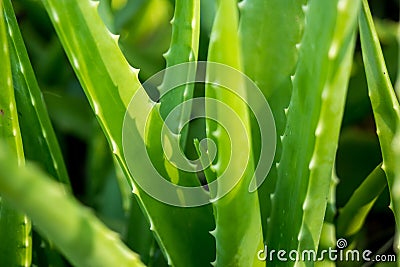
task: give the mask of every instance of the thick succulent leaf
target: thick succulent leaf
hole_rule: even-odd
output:
[[[143,216],[137,201],[133,195],[130,196],[131,201],[128,218],[127,230],[126,237],[126,242],[129,247],[140,255],[142,260],[146,264],[148,264],[150,260],[151,248],[153,244],[154,238],[150,230],[150,226],[147,220]]]
[[[13,80],[15,91],[15,97],[19,116],[19,120],[26,158],[40,163],[52,177],[69,186],[69,179],[59,146],[44,102],[43,97],[36,80],[15,16],[10,0],[5,0],[4,2],[7,27],[9,33],[8,37],[10,52]]]
[[[277,167],[278,171],[278,178],[275,191],[272,197],[272,207],[267,244],[274,248],[283,248],[288,251],[294,249],[300,251],[307,249],[317,250],[326,208],[332,172],[337,145],[352,57],[354,46],[354,33],[359,1],[316,1],[311,0],[303,8],[306,20],[303,38],[297,46],[299,50],[298,64],[295,73],[292,77],[293,89],[291,100],[287,110],[287,123],[284,135],[281,136],[282,144],[282,155]],[[313,264],[298,261],[296,265]],[[276,261],[275,265],[284,264]],[[314,44],[318,41],[319,46]]]
[[[146,205],[152,208],[157,208],[157,213],[155,217],[151,217],[150,225],[152,231],[159,231],[161,236],[156,236],[159,240],[161,244],[168,241],[170,246],[165,245],[167,251],[163,251],[170,265],[177,266],[208,266],[215,256],[215,247],[212,236],[208,233],[213,229],[214,224],[211,205],[195,207],[173,207],[157,201],[145,194],[141,193],[140,196]],[[199,187],[200,183],[196,175],[192,173],[181,171],[162,156],[165,152],[161,143],[162,129],[164,122],[159,111],[160,104],[157,104],[150,115],[148,123],[149,127],[146,135],[147,149],[151,159],[159,174],[163,177],[168,178],[171,182],[177,183],[182,186],[193,187],[191,186]],[[202,251],[202,257],[193,262],[193,257],[196,257],[198,251]],[[181,204],[185,204],[185,200],[183,196]],[[171,138],[177,138],[177,135],[173,135]],[[178,236],[181,241],[177,242]],[[182,251],[187,251],[183,255]],[[196,240],[195,244],[192,240]]]
[[[359,187],[358,187],[344,207],[340,211],[337,220],[337,235],[349,241],[351,241],[355,234],[357,234],[362,227],[369,212],[375,202],[386,186],[386,179],[384,171],[382,170],[381,164],[372,171]]]
[[[329,250],[329,248],[335,247],[337,242],[336,237],[336,230],[335,219],[337,211],[336,206],[336,190],[339,180],[336,174],[336,170],[333,170],[331,180],[328,201],[324,221],[322,228],[321,233],[318,250],[320,254],[322,250]],[[322,261],[317,261],[315,264],[316,267],[335,267],[336,263],[326,255]]]
[[[167,68],[177,64],[188,62],[193,62],[197,60],[199,43],[200,23],[200,1],[190,0],[177,0],[175,3],[175,13],[172,22],[172,34],[170,47],[165,56]],[[190,116],[191,105],[179,105],[185,101],[192,98],[195,83],[189,83],[176,88],[165,95],[160,99],[161,103],[160,108],[161,115],[164,119],[170,114],[173,109],[177,107],[179,111],[174,113],[174,117],[171,121],[171,125],[167,125],[177,134],[181,124],[187,122]],[[160,91],[163,91],[163,85],[170,84],[169,79],[174,79],[174,75],[169,75],[168,68],[166,70],[163,83],[160,88]],[[185,147],[188,128],[186,127],[180,132],[181,138],[180,146]],[[196,69],[187,68],[188,80],[193,80],[196,74]]]
[[[2,0],[0,2],[0,57],[3,61],[0,65],[0,141],[7,144],[10,157],[17,159],[18,165],[22,166],[24,163],[24,154],[17,113],[12,80],[9,49],[8,44],[6,30],[5,15]],[[31,222],[25,215],[14,209],[10,202],[6,199],[0,198],[0,266],[31,266],[31,253],[32,249],[31,242]]]
[[[277,136],[283,135],[286,123],[286,118],[284,110],[288,107],[292,88],[290,76],[294,73],[297,61],[298,51],[295,45],[300,42],[302,30],[304,26],[304,14],[301,8],[306,1],[304,0],[271,0],[267,1],[261,0],[245,0],[240,3],[240,25],[239,30],[240,38],[243,54],[243,66],[245,74],[251,78],[261,90],[269,103],[275,119]],[[267,235],[267,220],[270,215],[271,204],[270,195],[273,193],[277,177],[276,164],[280,159],[282,147],[280,138],[276,142],[275,159],[267,178],[259,189],[260,206],[261,206],[264,237]],[[257,122],[252,117],[252,136],[255,159],[257,163],[259,157],[258,153],[259,143]]]
[[[7,28],[5,18],[5,11],[3,5],[3,1],[0,2],[1,7],[0,18],[0,38],[2,46],[0,52],[1,52],[2,64],[0,64],[1,71],[0,72],[1,77],[0,81],[1,85],[0,96],[0,132],[2,140],[8,143],[8,144],[12,149],[13,153],[17,155],[21,165],[24,163],[24,154],[19,125],[16,107],[12,77],[9,46],[6,32]]]
[[[312,249],[317,250],[320,238],[321,229],[323,221],[323,215],[326,209],[326,200],[332,175],[344,109],[348,83],[350,77],[355,41],[355,31],[357,23],[358,14],[361,4],[361,0],[339,0],[336,6],[337,12],[334,33],[328,52],[328,74],[321,95],[321,103],[319,119],[315,129],[315,144],[313,154],[309,163],[309,177],[307,193],[303,205],[303,220],[299,235],[299,245],[298,250]]]
[[[175,207],[162,203],[148,195],[133,183],[133,179],[128,170],[127,165],[123,156],[122,137],[123,122],[126,110],[134,94],[141,86],[137,78],[138,71],[129,65],[118,46],[117,36],[111,34],[100,19],[97,10],[97,2],[72,0],[42,0],[53,23],[71,63],[81,83],[89,101],[106,136],[113,152],[127,177],[134,192],[138,197],[142,209],[146,214],[152,229],[156,235],[170,264],[176,266],[188,266],[193,265],[193,259],[197,259],[196,266],[206,266],[213,255],[207,252],[203,257],[198,258],[198,251],[213,251],[212,238],[208,232],[212,226],[210,205],[196,208],[183,208]],[[157,158],[156,166],[164,166],[163,152],[158,150],[163,148],[154,143],[149,149],[149,154]],[[156,140],[160,139],[160,132],[162,121],[160,117],[154,116],[154,122],[149,123],[152,130],[148,132],[157,136]],[[153,139],[142,136],[135,132],[137,138],[144,138],[147,143]],[[151,152],[154,148],[156,152]],[[185,249],[186,253],[182,253]]]
[[[256,258],[257,252],[263,245],[261,219],[257,192],[249,192],[249,185],[253,176],[254,168],[253,156],[250,146],[251,137],[249,112],[246,103],[235,94],[246,95],[244,86],[239,86],[245,82],[241,77],[228,77],[233,84],[238,85],[234,93],[218,85],[220,81],[224,79],[225,72],[209,65],[207,69],[206,100],[213,98],[222,102],[232,109],[234,113],[227,112],[222,105],[214,102],[206,103],[206,116],[212,118],[215,110],[217,122],[207,120],[207,137],[213,140],[218,150],[217,160],[212,167],[218,178],[225,173],[230,173],[230,180],[239,175],[240,179],[233,189],[221,198],[213,201],[214,214],[216,222],[216,228],[212,233],[216,240],[216,259],[214,263],[217,266],[261,266],[265,264]],[[235,0],[226,0],[219,3],[211,35],[208,56],[208,61],[225,64],[238,70],[242,70],[241,59],[241,54],[237,29],[238,23],[238,12]],[[223,178],[219,178],[216,193],[211,190],[210,194],[217,197],[226,185],[220,182]],[[246,169],[241,169],[242,162],[246,157],[247,161]],[[223,121],[229,121],[229,128],[225,128],[228,124],[223,125]],[[235,149],[240,149],[240,154],[235,154]],[[207,177],[210,183],[211,178]]]
[[[395,133],[400,124],[400,108],[398,100],[389,78],[379,41],[374,25],[367,1],[363,0],[363,6],[359,21],[361,46],[368,85],[368,91],[372,106],[383,159],[382,169],[385,171],[391,196],[391,207],[393,210],[397,224],[399,226],[400,218],[399,208],[400,202],[396,201],[397,193],[394,189],[394,185],[397,173],[396,173],[400,160],[396,153],[396,149],[392,148]]]
[[[399,103],[397,99],[388,75],[378,37],[375,30],[372,18],[367,1],[363,1],[363,6],[359,21],[361,42],[365,69],[368,85],[369,94],[373,109],[376,123],[378,136],[380,141],[383,159],[383,163],[382,168],[387,175],[389,188],[391,188],[393,181],[395,167],[398,163],[391,148],[394,134],[400,122],[400,112]]]
[[[59,146],[46,109],[42,94],[37,83],[15,16],[12,8],[11,1],[7,0],[4,3],[6,20],[6,24],[8,31],[8,39],[10,51],[11,65],[16,104],[18,110],[19,120],[24,148],[25,157],[38,163],[57,180],[65,184],[67,190],[70,190],[69,179]],[[39,253],[44,253],[51,256],[47,257],[50,265],[60,260],[60,256],[51,244],[37,236],[41,241],[41,245]]]
[[[26,212],[33,221],[39,230],[57,245],[57,246],[75,266],[144,266],[140,261],[139,257],[128,249],[116,235],[107,228],[87,209],[82,206],[70,195],[66,193],[61,184],[51,180],[49,177],[33,165],[22,167],[18,166],[15,157],[11,156],[8,149],[2,143],[0,146],[0,191],[4,198],[10,201],[17,208]],[[57,202],[57,206],[53,205]]]

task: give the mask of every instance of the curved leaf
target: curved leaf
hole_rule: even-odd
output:
[[[111,34],[99,17],[97,9],[98,2],[74,0],[42,0],[65,50],[106,137],[113,153],[124,172],[138,200],[143,211],[149,220],[149,224],[161,246],[169,264],[176,266],[188,266],[193,265],[193,259],[197,259],[196,266],[206,266],[211,256],[208,252],[204,257],[198,257],[198,252],[207,249],[212,250],[212,238],[208,232],[212,226],[210,206],[191,208],[185,208],[175,207],[162,203],[145,193],[141,188],[134,185],[134,180],[129,171],[123,154],[122,137],[123,122],[125,113],[133,95],[141,88],[138,78],[138,71],[130,66],[118,46],[118,36]],[[156,134],[159,141],[159,124],[163,121],[155,116],[154,121],[149,123],[152,130],[149,134]],[[148,153],[158,158],[160,165],[164,165],[163,153],[158,153],[160,148],[155,142],[155,151]],[[145,139],[146,145],[151,138],[137,135],[136,137]],[[187,253],[181,253],[185,249]],[[194,244],[193,240],[198,240]]]
[[[172,34],[170,47],[165,56],[167,68],[165,74],[163,83],[160,88],[161,92],[163,89],[163,84],[169,85],[169,79],[174,79],[173,75],[169,75],[168,67],[181,63],[197,61],[199,44],[200,22],[200,1],[177,0],[175,3],[175,13],[172,22]],[[174,133],[178,133],[177,130],[183,123],[187,122],[190,116],[190,111],[191,105],[184,105],[179,107],[179,104],[193,97],[194,84],[190,83],[176,88],[165,95],[161,99],[160,112],[164,120],[176,106],[180,110],[174,113],[175,118],[171,120],[174,125],[169,125]],[[184,149],[186,142],[188,128],[184,128],[181,133],[181,145]],[[196,69],[192,70],[188,69],[186,74],[189,80],[193,80],[196,74]]]
[[[9,33],[8,39],[9,43],[14,89],[15,87],[15,97],[18,111],[22,137],[24,148],[26,158],[42,164],[46,171],[59,181],[67,185],[67,187],[70,191],[70,185],[68,176],[59,145],[50,120],[45,103],[34,74],[12,7],[10,0],[4,1],[7,26]]]
[[[144,267],[137,255],[130,251],[116,235],[107,228],[88,210],[80,205],[75,199],[65,192],[62,185],[50,179],[49,177],[32,165],[24,167],[18,167],[15,158],[10,156],[6,147],[0,143],[0,191],[4,197],[10,201],[13,205],[26,212],[41,232],[54,242],[73,264],[77,266],[91,266],[95,267],[106,266],[123,266]],[[57,202],[57,206],[53,205]]]
[[[262,248],[263,240],[262,235],[261,218],[257,193],[248,191],[249,185],[253,176],[254,168],[253,156],[249,141],[251,140],[250,121],[247,105],[238,96],[218,85],[226,73],[222,70],[209,66],[207,70],[206,98],[216,99],[227,105],[235,114],[227,112],[221,105],[206,104],[206,115],[211,118],[216,111],[217,122],[207,120],[207,137],[214,141],[218,149],[217,161],[211,167],[220,178],[228,169],[232,169],[230,180],[239,175],[240,179],[233,189],[221,198],[213,202],[214,214],[216,222],[216,228],[212,233],[216,240],[216,259],[214,263],[217,266],[261,266],[265,264],[256,258],[258,250]],[[239,38],[237,30],[238,24],[238,11],[234,0],[219,1],[217,12],[211,34],[208,56],[208,61],[220,63],[230,66],[240,71],[242,68]],[[244,86],[239,86],[244,83],[241,77],[230,77],[230,81],[237,86],[237,90],[245,90]],[[221,182],[221,177],[218,181],[218,191],[209,193],[218,196],[225,185]],[[230,131],[228,133],[219,123],[228,119]],[[244,170],[240,169],[241,163],[248,155],[247,164]],[[235,148],[241,150],[240,156],[234,153]],[[244,136],[242,130],[243,127],[245,131]],[[210,176],[206,178],[211,182]]]
[[[9,49],[6,32],[5,14],[2,0],[0,2],[0,57],[3,61],[0,65],[0,141],[6,143],[10,152],[8,156],[16,158],[19,166],[24,165],[25,160],[16,107],[14,96],[14,90],[12,80]],[[31,260],[32,246],[31,237],[31,222],[27,217],[18,211],[16,211],[7,199],[0,199],[0,266],[31,266]]]
[[[277,136],[283,135],[286,123],[286,116],[284,110],[288,107],[292,89],[292,85],[290,77],[294,72],[297,62],[298,52],[296,45],[300,40],[304,25],[304,14],[302,10],[302,5],[307,1],[303,0],[245,0],[240,3],[240,25],[239,30],[240,38],[243,54],[243,67],[245,74],[249,76],[257,85],[261,89],[269,104],[274,115],[277,134]],[[281,141],[278,137],[276,146],[275,159],[267,178],[260,188],[258,189],[261,209],[264,237],[267,238],[267,225],[271,210],[271,201],[270,196],[274,190],[277,177],[276,162],[280,161],[282,146]],[[252,117],[252,138],[255,160],[257,163],[260,144],[259,143],[257,122]]]
[[[268,228],[270,236],[267,244],[275,249],[282,248],[288,251],[293,249],[300,252],[306,249],[317,251],[327,203],[339,133],[350,70],[354,43],[354,33],[359,1],[315,1],[311,0],[303,8],[306,20],[303,38],[297,46],[299,53],[298,63],[295,74],[292,76],[293,88],[292,96],[287,111],[287,122],[285,132],[281,137],[282,143],[282,156],[278,166],[278,178],[276,188],[272,198],[271,223]],[[296,265],[313,265],[306,261],[296,263]],[[276,261],[275,265],[284,264]],[[318,41],[318,46],[314,44]]]
[[[390,192],[391,198],[391,207],[393,211],[398,228],[400,224],[400,203],[398,200],[398,192],[395,186],[398,175],[398,167],[400,160],[397,150],[393,148],[395,134],[400,126],[400,106],[396,94],[390,81],[377,34],[374,25],[367,1],[363,0],[362,12],[359,18],[359,22],[361,46],[368,86],[369,95],[373,111],[383,159],[382,169],[385,171]],[[399,238],[397,238],[397,246],[399,246]]]
[[[356,190],[344,207],[340,210],[337,222],[337,235],[350,241],[353,236],[358,233],[364,223],[365,219],[373,205],[386,186],[385,174],[381,168],[381,163],[370,174]]]

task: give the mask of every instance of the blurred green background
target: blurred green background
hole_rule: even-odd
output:
[[[127,197],[129,190],[120,172],[116,169],[105,139],[76,77],[71,68],[45,11],[39,0],[14,0],[13,3],[26,45],[65,158],[75,196],[86,205],[90,206],[107,225],[116,231],[125,235],[128,231],[124,225],[130,215],[126,213],[126,207],[130,204]],[[120,46],[128,61],[136,68],[141,69],[139,78],[143,81],[166,66],[162,54],[166,52],[170,43],[171,27],[169,22],[173,16],[174,0],[101,0],[99,8],[101,16],[111,31],[116,34],[120,34]],[[337,189],[337,204],[339,208],[344,205],[354,191],[362,181],[381,161],[381,156],[370,103],[368,98],[366,82],[359,43],[356,49],[338,150],[336,169],[340,182]],[[370,4],[375,20],[391,80],[395,84],[398,71],[400,30],[399,25],[399,0],[370,0]],[[386,188],[368,217],[366,225],[358,237],[360,247],[376,251],[391,239],[394,233],[394,220],[389,207],[389,196]],[[215,10],[215,0],[201,0],[201,27],[199,60],[206,60],[208,40]],[[160,255],[160,262],[153,266],[161,266],[165,265]],[[130,245],[136,250],[141,249]]]

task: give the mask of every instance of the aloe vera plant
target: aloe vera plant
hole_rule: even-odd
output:
[[[333,248],[343,252],[354,248],[365,249],[362,244],[369,215],[378,204],[387,185],[390,195],[390,205],[397,227],[394,249],[399,254],[400,114],[399,102],[391,82],[367,0],[244,0],[238,3],[233,0],[206,1],[186,0],[113,1],[69,0],[16,1],[0,0],[0,172],[0,266],[11,266],[196,266],[342,266],[346,260],[323,253]],[[66,154],[68,135],[59,128],[66,115],[71,123],[70,128],[82,133],[78,122],[83,116],[72,112],[75,96],[65,97],[70,91],[63,82],[55,83],[59,88],[47,96],[40,75],[41,65],[28,57],[27,51],[34,51],[35,37],[28,43],[24,26],[14,15],[29,4],[41,14],[46,14],[45,24],[54,26],[55,51],[64,51],[82,89],[99,127],[94,130],[95,134],[80,134],[91,151],[87,168],[95,186],[82,202],[96,203],[94,214],[76,200],[78,187]],[[355,67],[362,54],[368,94],[379,143],[376,154],[383,157],[362,174],[362,180],[348,192],[343,192],[338,181],[347,182],[340,161],[348,114],[355,86],[351,84],[362,71]],[[164,52],[165,66],[158,63],[163,55],[137,57],[141,42]],[[51,105],[51,95],[55,95],[67,105]],[[338,204],[343,193],[350,195],[345,203]],[[172,17],[170,26],[163,24],[163,17]],[[361,51],[356,46],[358,30],[360,35]],[[120,205],[120,214],[116,217],[117,209],[110,202]],[[147,80],[149,74],[165,68]],[[152,15],[156,5],[161,8]],[[86,119],[87,126],[94,123]]]

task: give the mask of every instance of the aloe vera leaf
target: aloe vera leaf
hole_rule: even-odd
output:
[[[257,85],[263,93],[269,103],[275,119],[277,136],[283,135],[286,123],[286,117],[284,111],[288,106],[292,88],[290,77],[294,72],[297,61],[298,51],[295,45],[300,42],[303,26],[304,28],[304,14],[301,7],[305,2],[305,0],[271,0],[267,1],[259,0],[246,0],[239,3],[240,11],[240,24],[239,31],[243,54],[243,59],[244,71]],[[276,145],[275,159],[267,178],[259,189],[260,206],[261,206],[264,236],[266,239],[267,231],[267,219],[270,215],[271,204],[270,196],[273,191],[275,186],[277,173],[275,164],[279,161],[281,154],[281,140],[278,138]],[[256,134],[258,127],[257,123],[252,119],[252,131],[254,132],[252,136],[255,159],[257,163],[259,157],[257,149],[260,147],[259,140]]]
[[[307,193],[303,205],[303,220],[299,235],[299,242],[298,251],[303,251],[306,249],[313,249],[316,251],[318,247],[324,215],[327,203],[326,200],[329,189],[339,138],[341,124],[344,110],[348,84],[350,76],[355,44],[355,32],[358,14],[361,4],[361,0],[338,0],[336,7],[337,11],[336,18],[336,23],[333,36],[328,53],[328,74],[321,95],[321,103],[319,119],[315,129],[315,142],[313,154],[309,163],[309,177]]]
[[[319,254],[323,250],[330,250],[328,249],[336,247],[336,233],[335,218],[337,210],[336,209],[336,189],[339,182],[335,169],[333,169],[332,174],[329,191],[328,203],[327,204],[324,221],[322,228],[321,233],[318,250]],[[324,259],[321,261],[317,261],[315,264],[316,267],[334,267],[336,266],[335,262],[330,259],[325,255]]]
[[[25,211],[28,215],[32,219],[39,230],[50,239],[54,241],[57,246],[75,266],[144,266],[137,255],[129,250],[115,234],[107,228],[87,209],[82,206],[70,195],[64,191],[63,185],[54,181],[33,165],[30,164],[25,167],[18,167],[15,158],[11,156],[7,148],[2,143],[0,146],[0,191],[4,198],[8,199],[17,208]],[[57,206],[53,205],[57,202]]]
[[[375,168],[355,191],[344,207],[340,209],[338,218],[337,219],[337,235],[342,238],[346,238],[350,242],[354,235],[358,233],[365,221],[367,215],[375,202],[386,186],[386,179],[384,171],[382,170],[381,164]]]
[[[363,6],[359,21],[360,29],[360,35],[364,62],[368,85],[369,94],[373,109],[377,128],[378,137],[380,141],[383,159],[383,163],[382,168],[387,175],[389,188],[391,188],[393,180],[395,167],[397,162],[390,148],[396,128],[400,121],[400,111],[399,104],[389,78],[377,35],[373,23],[372,17],[369,10],[368,3],[363,0]]]
[[[134,192],[138,197],[142,211],[145,213],[160,245],[170,264],[176,266],[206,266],[211,258],[213,249],[212,238],[208,232],[212,226],[210,205],[196,208],[183,208],[175,207],[162,203],[148,195],[139,187],[134,186],[133,179],[128,170],[126,161],[123,156],[122,135],[123,122],[126,110],[134,94],[141,86],[137,78],[138,71],[129,65],[118,46],[117,36],[111,34],[100,19],[97,10],[97,2],[72,0],[42,0],[58,34],[69,59],[82,85],[86,95],[107,138],[113,153],[124,172]],[[155,118],[153,122],[149,124],[153,130],[148,134],[158,134],[162,122],[161,118]],[[159,156],[157,166],[164,166],[163,151],[149,154]],[[142,138],[136,130],[133,137]],[[198,257],[198,251],[204,251],[203,257]],[[145,142],[151,141],[151,137],[146,137]],[[153,144],[149,151],[157,144]],[[159,134],[155,140],[160,139]]]
[[[400,223],[399,202],[394,201],[397,197],[393,187],[395,182],[396,174],[400,159],[393,148],[392,150],[392,145],[395,133],[400,124],[400,109],[398,100],[389,78],[379,41],[374,25],[367,1],[363,0],[362,11],[359,20],[360,36],[363,59],[364,63],[368,86],[369,95],[373,111],[383,159],[382,168],[386,175],[391,198],[391,207],[393,211],[397,225]],[[396,242],[398,247],[399,242]]]
[[[298,243],[298,236],[302,222],[303,212],[302,206],[306,195],[309,175],[309,164],[313,152],[315,139],[315,129],[320,115],[321,97],[323,86],[327,76],[329,46],[333,38],[333,32],[335,24],[336,7],[337,1],[323,2],[311,1],[304,7],[306,21],[303,38],[297,46],[299,50],[298,64],[293,80],[293,90],[290,104],[287,110],[287,122],[285,132],[282,136],[282,156],[278,166],[278,177],[275,191],[272,197],[272,207],[267,244],[273,248],[281,248],[287,250],[297,249]],[[318,39],[319,46],[312,45]],[[319,11],[316,10],[320,4]],[[323,32],[317,29],[324,29]]]
[[[170,265],[179,266],[209,266],[215,254],[215,247],[212,236],[208,233],[213,229],[214,225],[211,205],[207,205],[198,207],[174,207],[158,202],[146,194],[140,194],[146,204],[164,207],[158,210],[157,216],[151,219],[150,223],[152,232],[158,229],[167,239],[160,239],[156,236],[160,243],[170,240],[170,246],[163,251]],[[200,182],[195,174],[181,171],[175,168],[172,163],[159,156],[164,153],[161,143],[161,130],[164,122],[161,118],[159,110],[160,105],[157,104],[150,115],[146,139],[148,153],[152,159],[154,165],[160,174],[164,177],[169,178],[171,182],[184,186],[200,186]],[[175,219],[168,224],[165,218],[171,219],[171,213]],[[180,234],[182,242],[175,241]],[[202,257],[198,257],[198,251],[202,251]],[[181,251],[186,251],[186,255],[182,255]],[[182,199],[183,204],[186,199]],[[196,240],[195,244],[192,240]],[[176,139],[176,136],[171,137]],[[193,261],[194,257],[197,260]]]
[[[1,266],[31,266],[32,254],[31,220],[21,212],[14,209],[12,204],[8,200],[3,198],[0,202],[0,240],[3,242],[0,246],[0,262]]]
[[[141,211],[139,206],[135,197],[131,195],[131,200],[129,212],[127,220],[128,221],[127,225],[126,242],[129,247],[140,255],[143,262],[148,265],[149,264],[151,248],[155,240],[150,230],[150,226],[148,222]]]
[[[91,131],[91,138],[88,142],[87,154],[86,161],[85,175],[87,178],[87,183],[85,184],[87,199],[87,201],[96,201],[95,203],[89,202],[87,204],[92,207],[97,207],[98,203],[98,198],[102,191],[105,187],[108,174],[114,171],[113,157],[111,155],[107,141],[103,133],[100,129],[96,129],[96,131]]]
[[[66,189],[71,190],[68,176],[59,146],[40,90],[35,77],[23,40],[16,20],[11,1],[7,0],[4,3],[5,20],[8,32],[8,40],[10,51],[11,65],[16,105],[19,116],[19,121],[24,149],[25,157],[30,160],[34,160],[39,163],[57,180],[66,184]],[[50,264],[54,264],[59,256],[57,252],[52,245],[45,240],[42,240],[42,248],[45,253],[54,256],[48,258]]]
[[[163,86],[170,84],[169,79],[174,79],[174,75],[169,75],[168,67],[185,62],[192,62],[197,61],[199,44],[200,24],[200,1],[192,0],[177,0],[175,3],[175,11],[174,16],[171,22],[172,26],[172,34],[170,48],[164,55],[166,62],[166,70],[163,83],[160,87],[160,91],[164,91]],[[180,110],[173,113],[173,117],[169,126],[172,131],[177,134],[181,124],[187,122],[190,116],[191,105],[179,105],[185,101],[193,97],[194,83],[188,83],[170,91],[160,99],[161,104],[160,107],[161,116],[165,119],[176,106]],[[185,149],[188,131],[188,127],[184,127],[180,133],[180,145]],[[196,69],[187,68],[187,72],[188,80],[193,80],[196,74]]]
[[[48,173],[59,181],[67,185],[67,188],[70,190],[68,175],[66,169],[58,143],[44,102],[43,97],[38,85],[31,65],[28,56],[12,7],[10,0],[5,0],[4,5],[5,15],[8,32],[11,63],[17,108],[20,115],[19,120],[24,147],[25,157],[30,160],[34,160],[42,164]]]
[[[9,156],[17,158],[18,165],[22,166],[25,163],[24,154],[17,113],[12,80],[12,75],[10,61],[10,56],[6,32],[5,16],[4,11],[3,1],[0,1],[0,57],[2,60],[0,67],[0,140],[6,144],[10,150]],[[15,210],[11,204],[7,199],[0,198],[0,266],[31,266],[31,260],[32,246],[31,237],[31,222],[26,216],[20,212]]]
[[[249,112],[245,102],[232,92],[218,86],[220,80],[224,80],[226,72],[210,65],[207,69],[206,99],[213,98],[221,101],[233,110],[234,114],[228,112],[219,104],[215,105],[206,103],[206,115],[212,117],[213,109],[216,110],[217,123],[207,120],[207,137],[212,139],[218,148],[217,160],[212,167],[219,178],[231,169],[229,177],[240,176],[240,179],[233,189],[224,196],[212,202],[216,226],[212,233],[216,240],[216,255],[215,266],[262,266],[266,264],[256,259],[257,251],[262,248],[263,241],[262,234],[261,219],[257,193],[248,191],[250,182],[254,172],[253,157],[250,147],[251,138]],[[235,0],[219,1],[210,39],[208,55],[208,61],[225,64],[238,70],[242,69],[239,39],[237,30],[238,24],[238,12]],[[235,93],[245,94],[238,90],[244,90],[242,77],[229,77],[232,84],[236,84]],[[225,186],[220,178],[216,192],[210,188],[211,195],[218,196]],[[247,164],[244,170],[239,169],[245,157],[247,157]],[[223,129],[227,124],[221,126],[223,120],[228,120],[230,129]],[[241,155],[235,154],[235,149],[240,149]]]
[[[1,7],[0,18],[0,35],[2,47],[0,51],[3,64],[0,64],[1,71],[0,72],[1,77],[0,81],[2,90],[0,90],[0,102],[1,136],[3,142],[6,141],[9,146],[13,149],[13,153],[17,155],[20,165],[24,164],[24,154],[18,119],[18,115],[16,109],[16,105],[14,96],[14,92],[11,69],[10,54],[6,31],[5,16],[3,6],[3,1],[0,2]]]
[[[293,85],[293,92],[287,112],[287,121],[285,133],[282,137],[282,153],[281,160],[278,165],[278,178],[276,188],[272,198],[271,224],[268,229],[271,235],[267,243],[274,248],[295,249],[299,251],[306,249],[317,249],[327,202],[334,159],[337,146],[340,125],[344,107],[344,103],[354,44],[354,33],[357,5],[356,1],[311,1],[303,7],[306,21],[302,40],[297,46],[299,50],[298,64],[295,73],[292,77]],[[318,46],[314,43],[318,41]]]
[[[390,148],[395,132],[400,120],[400,111],[399,104],[388,76],[382,52],[369,9],[368,3],[363,0],[363,7],[359,22],[360,28],[360,33],[363,56],[368,85],[369,94],[373,109],[377,128],[377,132],[381,147],[383,159],[382,169],[385,171],[387,177],[389,189],[392,187],[395,166],[397,165],[397,160],[393,152]]]

